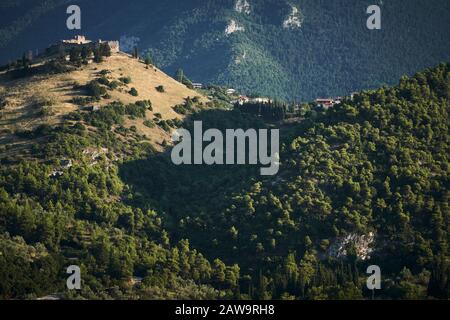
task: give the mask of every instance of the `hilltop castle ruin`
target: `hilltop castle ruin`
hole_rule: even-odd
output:
[[[112,53],[116,53],[120,51],[120,45],[119,41],[104,41],[100,39],[98,41],[94,42],[81,35],[77,35],[72,39],[66,40],[62,40],[59,45],[61,45],[66,49],[70,49],[74,47],[81,46],[91,46],[107,44],[111,50]]]

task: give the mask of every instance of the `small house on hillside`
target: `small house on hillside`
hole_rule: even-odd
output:
[[[320,98],[318,99],[316,99],[315,102],[317,106],[325,108],[329,108],[333,106],[334,106],[334,101],[333,99],[325,98],[327,99]]]

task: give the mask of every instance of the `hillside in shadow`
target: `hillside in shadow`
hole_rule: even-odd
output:
[[[152,155],[147,159],[128,162],[123,164],[120,168],[120,175],[123,181],[135,191],[133,198],[129,197],[126,201],[135,206],[145,209],[154,209],[163,213],[168,229],[172,231],[175,239],[188,236],[179,232],[178,225],[184,221],[194,219],[206,213],[210,215],[219,214],[233,195],[248,189],[256,180],[261,178],[258,165],[176,165],[171,162],[171,148],[164,153]],[[183,127],[187,129],[193,137],[193,121],[203,121],[203,132],[210,128],[217,128],[223,132],[227,129],[234,129],[265,128],[265,124],[258,118],[235,111],[210,110],[197,113],[186,120]],[[199,237],[197,245],[203,245]],[[211,207],[215,208],[214,212],[210,211]],[[198,228],[202,229],[201,223]]]

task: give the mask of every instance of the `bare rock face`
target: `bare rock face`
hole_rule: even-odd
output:
[[[326,255],[336,258],[344,258],[348,255],[348,251],[349,247],[353,246],[356,250],[356,254],[358,259],[365,260],[370,259],[370,256],[373,251],[372,245],[375,240],[375,234],[371,232],[366,235],[360,235],[352,233],[344,237],[338,238],[329,248]]]
[[[229,35],[236,32],[241,31],[245,31],[245,28],[241,26],[239,26],[235,20],[231,20],[227,27],[226,26],[225,34],[228,35]]]
[[[250,15],[251,11],[251,7],[250,3],[246,0],[237,0],[235,6],[235,11],[249,15]]]
[[[303,16],[299,9],[295,6],[291,6],[292,10],[283,23],[283,27],[286,29],[296,29],[301,28],[303,21]]]

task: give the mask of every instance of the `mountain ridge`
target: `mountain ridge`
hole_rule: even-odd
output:
[[[450,15],[450,3],[442,0],[430,7],[424,0],[405,1],[401,0],[377,1],[382,11],[382,30],[370,30],[366,28],[366,8],[374,3],[367,1],[347,1],[339,0],[334,2],[301,0],[291,1],[268,0],[243,2],[230,0],[216,1],[169,1],[162,3],[154,1],[134,1],[126,5],[116,0],[105,2],[75,1],[82,8],[83,22],[82,32],[93,38],[106,37],[112,39],[121,39],[131,49],[136,43],[143,55],[149,53],[157,65],[171,75],[179,68],[183,68],[188,76],[197,82],[233,87],[247,94],[255,93],[292,101],[296,100],[307,101],[319,97],[345,95],[355,91],[393,84],[403,75],[411,75],[416,71],[450,59],[449,43],[444,31],[450,29],[450,22],[440,17]],[[18,32],[16,38],[17,47],[2,46],[15,54],[0,54],[0,60],[6,61],[28,50],[42,47],[42,41],[51,42],[74,35],[65,28],[65,0],[54,4],[51,10],[33,21],[34,32],[42,37],[41,41],[27,35],[31,30]],[[232,20],[245,29],[226,35],[225,30]],[[283,25],[296,7],[298,19],[286,29]],[[248,3],[249,9],[245,11],[235,9]],[[31,3],[23,0],[22,5]]]

